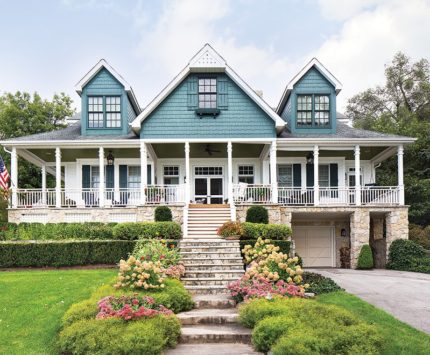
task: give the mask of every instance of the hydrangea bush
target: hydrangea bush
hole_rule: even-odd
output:
[[[142,318],[150,318],[160,314],[165,315],[170,315],[174,314],[172,311],[162,305],[156,303],[152,297],[146,296],[139,296],[135,293],[132,297],[127,296],[116,297],[112,296],[105,297],[98,302],[98,307],[99,311],[95,319],[117,318],[121,318],[127,321],[130,320]]]
[[[247,272],[238,280],[229,284],[228,288],[233,298],[238,302],[256,297],[270,297],[274,294],[290,297],[304,297],[305,289],[310,286],[303,283],[303,271],[298,262],[298,257],[291,258],[287,255],[279,251],[279,247],[274,246],[269,239],[265,239],[259,238],[254,247],[247,245],[243,250],[245,257],[245,261],[248,265]]]
[[[165,240],[158,241],[158,240],[147,240],[143,241],[138,241],[133,251],[133,256],[140,260],[150,261],[155,262],[159,261],[161,264],[161,266],[166,268],[172,265],[177,265],[180,261],[180,255],[178,249],[173,245],[168,245]]]

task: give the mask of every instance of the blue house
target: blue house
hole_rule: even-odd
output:
[[[81,111],[76,122],[61,130],[1,141],[2,145],[11,151],[12,159],[11,175],[12,190],[9,220],[16,222],[39,222],[43,223],[96,221],[116,222],[153,220],[154,208],[159,205],[169,205],[176,220],[182,224],[184,239],[216,238],[216,230],[224,221],[244,219],[248,208],[253,205],[263,205],[268,209],[271,223],[292,225],[296,250],[303,258],[306,266],[340,266],[339,249],[344,246],[350,247],[352,267],[356,262],[362,244],[379,245],[378,240],[384,239],[386,249],[396,238],[408,238],[407,207],[404,200],[403,171],[403,147],[415,139],[351,128],[336,109],[336,98],[343,85],[315,57],[288,83],[276,110],[269,106],[227,63],[225,59],[207,43],[155,98],[145,106],[141,108],[128,82],[104,60],[97,63],[77,84],[76,89],[81,98]],[[41,168],[43,175],[41,189],[20,189],[17,167],[18,155]],[[396,186],[376,186],[375,171],[380,163],[394,155],[398,158],[398,182]],[[56,188],[46,188],[46,173],[56,176]]]

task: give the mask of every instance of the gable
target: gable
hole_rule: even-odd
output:
[[[123,90],[124,86],[107,70],[104,67],[84,86],[83,90],[89,92],[96,94],[97,93],[112,93],[114,94],[118,92],[118,90]]]
[[[156,108],[141,124],[140,138],[164,138],[168,139],[181,138],[271,138],[276,137],[276,126],[272,118],[266,113],[227,75],[223,73],[213,74],[218,80],[225,82],[228,99],[228,106],[222,108],[217,116],[198,116],[195,110],[189,107],[188,91],[191,83],[197,79],[198,75],[193,73],[188,75]]]
[[[314,66],[308,70],[308,72],[292,87],[296,90],[301,91],[309,91],[316,92],[320,91],[326,93],[330,93],[335,91],[334,87]]]

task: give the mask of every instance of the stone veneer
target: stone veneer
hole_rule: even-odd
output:
[[[147,222],[154,221],[154,213],[156,206],[146,206],[119,208],[89,208],[43,208],[21,209],[8,209],[8,218],[9,222],[16,223],[28,222],[33,223],[37,222],[42,223],[77,222],[101,222],[105,223],[114,222]],[[183,225],[183,205],[169,205],[172,212],[173,220]]]

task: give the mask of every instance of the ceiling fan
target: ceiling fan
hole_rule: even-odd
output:
[[[212,154],[214,153],[218,153],[222,152],[220,150],[216,150],[211,148],[210,144],[207,144],[205,148],[205,150],[208,154],[210,156],[214,155]]]

